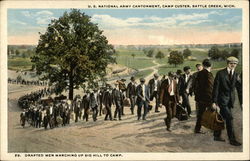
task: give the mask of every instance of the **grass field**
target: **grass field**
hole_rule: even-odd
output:
[[[30,70],[32,67],[32,63],[30,59],[31,58],[27,58],[15,57],[16,58],[8,59],[8,69],[13,70]]]
[[[184,66],[190,66],[193,72],[195,70],[195,64],[203,62],[202,61],[202,60],[208,57],[208,48],[190,48],[190,49],[192,53],[192,57],[194,57],[198,60],[194,61],[185,60],[184,63],[175,67],[174,65],[169,65],[167,56],[170,52],[169,49],[155,49],[155,53],[159,50],[163,52],[166,55],[165,58],[159,59],[154,58],[150,58],[145,55],[142,50],[132,49],[117,49],[116,59],[118,64],[126,66],[130,68],[137,69],[141,69],[153,66],[156,65],[152,62],[155,61],[164,66],[162,66],[158,68],[159,72],[160,75],[165,74],[170,71],[174,71],[174,72],[178,69],[182,70]],[[9,58],[8,61],[8,69],[15,70],[27,70],[31,69],[32,65],[29,58],[13,57],[15,58]],[[213,68],[215,69],[222,68],[226,66],[226,62],[224,61],[213,61]],[[151,70],[146,70],[136,74],[141,76],[138,77],[149,75]],[[171,48],[172,51],[177,50],[182,52],[185,48]],[[220,51],[224,49],[230,52],[234,49],[232,48],[220,48]],[[241,64],[239,64],[236,71],[240,72],[242,71]],[[136,55],[133,58],[132,54]],[[216,71],[212,72],[215,73]]]
[[[149,75],[149,74],[153,72],[153,70],[152,69],[148,69],[148,70],[141,71],[136,74],[135,77],[136,79],[144,77],[142,78],[144,78]]]
[[[116,59],[117,63],[128,67],[130,68],[137,69],[142,69],[148,67],[150,67],[156,65],[152,62],[154,59],[149,58],[145,56],[143,52],[139,50],[117,50],[117,55]],[[134,54],[135,56],[136,57],[132,57],[131,54]]]

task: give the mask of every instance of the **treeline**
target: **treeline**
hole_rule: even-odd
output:
[[[33,56],[35,52],[35,48],[32,46],[20,45],[22,46],[12,45],[8,45],[7,51],[8,57],[16,57],[29,58]]]
[[[239,58],[241,50],[242,49],[239,49],[235,48],[230,51],[229,49],[231,48],[218,48],[218,46],[213,46],[208,52],[208,57],[209,57],[213,60],[226,60],[227,57],[233,56]]]

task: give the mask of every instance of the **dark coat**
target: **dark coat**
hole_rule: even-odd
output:
[[[121,106],[123,103],[123,96],[122,91],[121,91],[117,89],[113,89],[112,93],[113,103],[117,106]]]
[[[155,87],[156,86],[154,78],[150,80],[148,84],[148,86],[150,90],[150,94],[153,94]],[[157,80],[157,89],[158,95],[160,91],[161,81],[160,80]]]
[[[143,97],[145,94],[145,101],[151,102],[150,101],[150,91],[147,85],[145,85],[145,89],[144,94],[142,90],[143,90],[141,85],[142,84],[138,85],[136,89],[137,97],[137,103],[141,102],[142,100],[143,102]]]
[[[187,88],[188,89],[190,90],[192,85],[193,76],[191,74],[189,77],[186,83],[186,80],[185,82],[186,75],[184,74],[183,73],[179,79],[180,83],[179,81],[180,85],[179,94],[182,95],[186,92]]]
[[[161,86],[160,97],[160,103],[167,107],[169,106],[170,94],[168,90],[169,88],[169,84],[170,86],[168,79],[166,79],[162,82]],[[174,90],[174,95],[176,104],[178,101],[179,103],[179,92],[177,87],[177,83],[176,80],[173,80],[173,89],[171,90]]]
[[[228,106],[226,107],[233,108],[234,103],[235,99],[235,89],[236,87],[238,91],[241,91],[240,87],[241,85],[238,73],[237,74],[235,70],[234,73],[232,77],[232,80],[230,81],[227,69],[226,67],[225,69],[218,71],[215,78],[214,82],[213,91],[213,102],[217,104],[221,107]]]
[[[112,94],[108,91],[105,91],[103,97],[103,103],[105,107],[111,107],[111,106],[113,102]]]
[[[135,85],[131,82],[130,82],[127,87],[126,96],[126,97],[130,98],[132,96],[136,96],[136,85]]]
[[[212,94],[213,90],[214,78],[212,73],[205,69],[204,69],[197,73],[197,75],[195,81],[194,80],[195,87],[194,91],[195,95],[195,101],[205,103],[212,104]]]
[[[90,99],[89,104],[91,108],[94,108],[98,106],[99,104],[99,97],[98,93],[96,98],[94,94],[95,93],[91,93],[90,95]]]

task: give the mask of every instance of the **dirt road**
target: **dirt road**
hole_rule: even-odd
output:
[[[39,129],[27,126],[23,129],[19,123],[19,117],[21,110],[17,105],[17,98],[39,87],[16,86],[10,85],[8,97],[8,151],[11,152],[238,152],[242,151],[242,146],[238,147],[231,146],[227,141],[226,143],[213,141],[212,133],[210,130],[204,129],[207,133],[202,135],[193,133],[196,117],[195,119],[194,102],[192,97],[191,100],[191,104],[193,112],[191,119],[181,122],[176,119],[173,119],[172,124],[173,130],[171,133],[167,131],[164,124],[165,110],[164,108],[160,109],[161,113],[150,112],[147,117],[148,120],[144,121],[137,121],[135,115],[131,115],[129,111],[129,107],[125,107],[125,115],[122,119],[122,121],[104,121],[104,116],[98,117],[97,122],[93,122],[91,118],[88,123],[81,120],[77,123],[74,123],[71,119],[71,124],[65,127],[61,127],[53,129],[45,130],[42,128]],[[233,111],[235,119],[235,128],[236,136],[240,142],[242,139],[242,113],[239,107],[236,107]],[[222,137],[227,138],[224,129]],[[114,108],[112,108],[112,112],[114,112]],[[15,90],[17,92],[10,92]]]

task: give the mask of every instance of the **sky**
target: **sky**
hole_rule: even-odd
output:
[[[161,45],[184,44],[212,44],[235,43],[241,42],[242,34],[242,9],[81,9],[81,12],[83,12],[91,17],[91,21],[98,24],[99,29],[104,30],[103,34],[108,38],[110,44],[117,45]],[[58,19],[65,11],[70,12],[70,9],[8,9],[8,44],[13,45],[34,45],[38,44],[39,36],[38,32],[43,33],[45,32],[48,25],[52,19]]]

